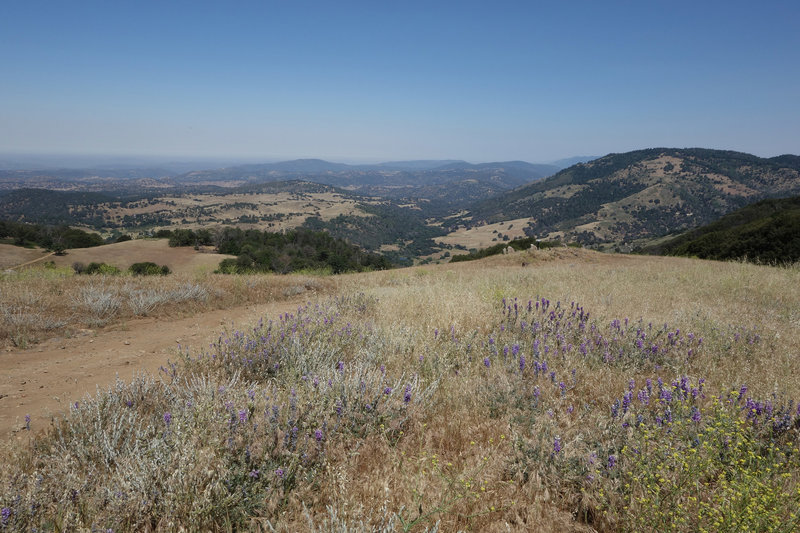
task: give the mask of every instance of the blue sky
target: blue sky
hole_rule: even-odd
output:
[[[473,161],[507,160],[548,161],[575,155],[596,155],[657,146],[733,149],[765,156],[800,152],[800,2],[705,1],[535,2],[310,2],[44,1],[6,2],[0,9],[0,152],[240,157],[266,160],[313,157],[342,161],[449,158]]]

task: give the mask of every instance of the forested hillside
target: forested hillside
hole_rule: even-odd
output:
[[[732,259],[744,259],[767,263],[790,263],[800,261],[800,196],[784,199],[771,199],[762,201],[733,212],[710,224],[689,232],[648,251],[672,255],[696,256],[700,258],[721,260]]]

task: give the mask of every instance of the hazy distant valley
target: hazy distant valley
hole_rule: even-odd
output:
[[[110,240],[120,235],[147,236],[163,229],[204,229],[226,225],[277,232],[298,228],[323,230],[368,250],[386,255],[394,264],[440,260],[454,254],[524,237],[571,242],[596,249],[628,251],[650,246],[666,238],[707,224],[730,212],[764,198],[782,198],[800,194],[800,157],[790,155],[767,159],[736,152],[714,150],[657,148],[606,156],[560,169],[554,165],[537,165],[519,161],[477,164],[460,161],[408,161],[353,166],[313,159],[187,171],[178,165],[73,169],[0,169],[0,219],[54,225],[69,225],[97,232]]]

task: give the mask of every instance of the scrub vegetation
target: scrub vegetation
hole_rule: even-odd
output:
[[[74,402],[47,431],[30,426],[26,443],[4,449],[0,489],[2,530],[62,530],[447,531],[796,531],[800,526],[800,392],[798,352],[800,345],[800,270],[795,266],[773,267],[670,257],[608,256],[570,247],[517,252],[464,263],[315,278],[330,284],[327,293],[279,316],[253,317],[253,323],[226,330],[205,350],[178,349],[159,375],[143,375]],[[233,279],[264,288],[286,276],[212,276],[197,282],[212,300],[217,284]],[[101,290],[89,276],[48,280],[65,291]],[[103,278],[111,302],[126,282],[163,284],[162,278]],[[113,307],[87,297],[85,305],[101,314]]]

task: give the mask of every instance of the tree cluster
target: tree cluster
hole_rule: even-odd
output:
[[[236,259],[225,259],[220,264],[219,271],[223,273],[242,273],[265,272],[287,273],[304,269],[327,270],[336,273],[354,271],[377,270],[391,268],[392,264],[387,258],[378,254],[366,252],[342,239],[335,238],[326,232],[300,228],[282,233],[267,232],[253,229],[247,230],[231,227],[225,227],[206,234],[189,230],[176,230],[170,237],[170,244],[176,246],[190,246],[198,243],[215,245],[219,253],[235,255]]]
[[[92,247],[104,244],[103,240],[99,235],[63,225],[57,226],[49,226],[8,221],[0,221],[0,239],[11,239],[14,245],[21,246],[37,246],[60,253],[67,249]]]

